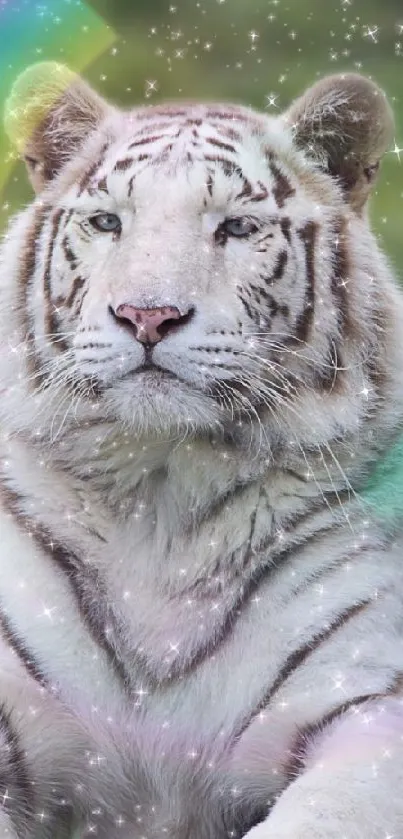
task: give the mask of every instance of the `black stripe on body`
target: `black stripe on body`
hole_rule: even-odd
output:
[[[372,599],[366,599],[348,607],[327,624],[324,628],[317,632],[307,641],[295,650],[289,655],[280,669],[274,681],[255,708],[252,715],[243,724],[241,729],[236,735],[237,740],[249,726],[255,717],[269,706],[275,696],[295,671],[305,664],[308,658],[321,646],[325,643],[338,631],[344,627],[347,623],[365,610],[373,602]]]
[[[120,682],[128,689],[130,678],[111,638],[119,638],[119,630],[116,620],[106,600],[103,582],[95,569],[85,566],[79,557],[58,541],[46,527],[23,512],[24,497],[10,487],[3,479],[0,489],[3,507],[12,517],[20,529],[31,534],[33,541],[41,552],[56,567],[68,582],[83,624],[96,644],[104,650],[108,660]]]
[[[26,836],[26,825],[34,816],[35,808],[34,781],[31,781],[25,755],[16,728],[13,723],[11,714],[7,709],[4,703],[0,703],[0,730],[5,742],[5,753],[0,753],[0,767],[4,765],[7,767],[4,778],[0,772],[0,798],[1,806],[9,816],[16,830],[17,836]]]
[[[333,620],[329,623],[327,627],[314,635],[311,639],[289,655],[279,672],[272,685],[249,715],[242,722],[234,734],[231,749],[232,751],[243,735],[258,716],[270,707],[270,703],[288,678],[300,667],[304,665],[306,661],[318,648],[332,637],[335,633],[367,608],[373,601],[369,598],[347,608]],[[342,705],[330,710],[320,720],[301,729],[297,734],[295,744],[290,750],[290,760],[286,768],[286,773],[288,777],[296,768],[296,756],[301,754],[301,744],[304,731],[306,736],[314,730],[318,730],[326,724],[330,724],[339,714],[345,712],[349,706],[360,702],[360,697],[347,701]],[[362,701],[373,698],[378,698],[377,694],[363,696]]]
[[[307,755],[307,750],[314,738],[322,732],[335,721],[341,718],[349,712],[354,713],[354,709],[369,702],[385,698],[383,694],[365,694],[351,699],[335,707],[325,714],[318,720],[303,727],[299,728],[289,752],[290,757],[285,766],[285,773],[289,784],[301,774],[305,767],[305,763]]]
[[[250,532],[240,570],[235,573],[240,582],[239,591],[234,603],[224,615],[221,625],[217,626],[213,641],[208,641],[190,656],[187,661],[172,661],[168,680],[192,672],[211,656],[217,654],[220,648],[230,639],[234,626],[259,590],[272,576],[283,570],[288,558],[293,559],[297,552],[313,542],[311,532],[299,537],[299,542],[283,549],[274,551],[267,562],[255,558],[262,556],[274,546],[275,538],[271,533],[256,547],[253,543],[257,513],[253,513],[250,519]],[[294,526],[303,526],[304,522],[310,522],[314,511],[318,512],[323,509],[324,500],[316,500],[293,521]],[[341,523],[327,521],[314,537],[323,539],[324,533],[335,532]],[[231,493],[227,493],[214,509],[215,516],[228,504]],[[328,494],[328,504],[338,509],[339,502],[334,492]],[[212,568],[210,574],[212,580],[220,572],[219,561],[217,567]],[[193,597],[198,584],[185,590],[188,596]],[[138,655],[145,672],[147,672],[147,660]],[[249,725],[251,718],[242,727],[242,731]],[[244,489],[241,485],[238,491],[240,495]]]
[[[25,642],[18,635],[4,611],[0,608],[0,634],[17,657],[25,669],[33,679],[42,686],[48,685],[48,681],[45,677],[42,667],[34,655]]]

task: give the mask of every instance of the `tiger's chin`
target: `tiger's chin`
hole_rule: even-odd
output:
[[[223,408],[214,398],[172,375],[153,371],[143,371],[122,377],[104,392],[103,401],[107,408],[108,414],[113,416],[128,430],[141,437],[159,437],[208,436],[215,431],[219,432],[230,420]]]

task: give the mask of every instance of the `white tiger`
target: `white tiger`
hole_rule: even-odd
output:
[[[72,835],[105,839],[238,839],[383,839],[403,836],[403,542],[400,522],[388,523],[357,494],[376,463],[402,431],[403,298],[367,222],[366,203],[380,159],[390,143],[394,123],[384,95],[371,81],[353,74],[324,78],[276,119],[233,105],[175,103],[120,112],[57,64],[31,67],[15,84],[8,107],[8,130],[22,149],[38,198],[11,223],[1,250],[1,506],[0,649],[1,653],[0,836],[12,839],[63,839]]]

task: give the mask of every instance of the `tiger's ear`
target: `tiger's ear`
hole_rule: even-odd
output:
[[[28,68],[17,79],[6,103],[5,114],[5,128],[12,142],[25,160],[30,179],[36,192],[40,192],[58,173],[68,160],[70,160],[92,131],[98,127],[111,109],[82,79],[64,66],[53,62],[44,62]]]
[[[346,74],[327,77],[313,86],[300,98],[295,101],[285,116],[286,122],[292,126],[296,145],[318,161],[328,173],[338,179],[347,199],[355,210],[359,212],[365,203],[378,170],[381,158],[392,141],[394,128],[393,114],[384,94],[372,81],[357,74]]]

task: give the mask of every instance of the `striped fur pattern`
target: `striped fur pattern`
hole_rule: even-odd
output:
[[[382,93],[369,81],[353,75],[324,80],[276,120],[238,106],[178,102],[122,113],[96,98],[96,116],[80,111],[80,81],[73,94],[77,116],[70,137],[71,103],[67,90],[31,141],[26,159],[38,198],[11,223],[0,252],[1,425],[0,556],[0,837],[43,839],[96,836],[100,839],[239,839],[335,839],[403,834],[403,759],[402,654],[403,579],[401,530],[386,528],[356,494],[379,457],[401,431],[403,298],[367,222],[366,201],[377,165],[387,143],[389,112]],[[168,322],[155,345],[140,341],[136,325],[117,315],[122,304],[142,310],[175,307],[179,320]],[[52,171],[41,156],[52,141]],[[85,87],[84,107],[91,108],[91,95]]]

